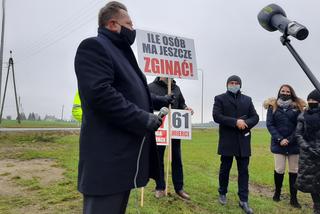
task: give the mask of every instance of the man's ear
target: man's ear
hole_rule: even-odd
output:
[[[109,30],[113,32],[117,32],[118,30],[117,22],[113,19],[110,19],[105,25],[105,27]]]

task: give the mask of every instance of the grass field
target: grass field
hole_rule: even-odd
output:
[[[23,213],[27,214],[50,213],[64,214],[81,213],[82,209],[82,196],[76,191],[78,148],[78,133],[16,133],[0,134],[0,213]],[[169,196],[161,199],[155,199],[153,191],[155,184],[152,180],[145,189],[144,207],[140,209],[140,213],[149,214],[189,214],[194,213],[198,214],[221,213],[242,213],[238,207],[236,166],[235,162],[231,173],[228,197],[228,205],[220,206],[217,200],[219,157],[216,153],[217,149],[217,130],[211,129],[209,130],[193,130],[193,140],[184,142],[182,147],[185,181],[185,190],[193,197],[190,202],[181,201],[174,193],[171,181],[169,183]],[[278,203],[272,202],[273,178],[273,157],[269,150],[269,135],[267,131],[256,129],[253,133],[253,154],[250,164],[250,204],[256,213],[312,213],[312,206],[309,194],[298,193],[298,197],[303,207],[300,211],[289,206],[288,177],[286,173],[282,201]],[[128,207],[127,213],[137,213],[136,206],[136,191],[132,191]]]
[[[78,123],[73,122],[57,121],[34,121],[22,120],[20,124],[15,120],[2,120],[2,122],[0,124],[0,128],[76,128],[80,127]]]

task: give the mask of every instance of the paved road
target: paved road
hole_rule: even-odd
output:
[[[79,128],[0,128],[0,133],[3,132],[23,132],[34,131],[32,132],[37,131],[41,131],[39,132],[44,131],[78,131],[81,129]]]

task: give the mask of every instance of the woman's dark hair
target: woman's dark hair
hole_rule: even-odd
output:
[[[283,87],[285,87],[289,88],[291,96],[291,100],[294,102],[298,101],[299,99],[296,94],[293,88],[291,88],[293,87],[287,84],[283,84],[279,89],[277,97],[277,100],[280,96],[280,92]]]

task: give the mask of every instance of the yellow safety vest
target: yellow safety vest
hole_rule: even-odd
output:
[[[82,120],[82,114],[81,101],[79,96],[79,92],[77,91],[75,96],[74,99],[72,110],[72,115],[74,118],[75,119],[79,122],[83,121]]]

